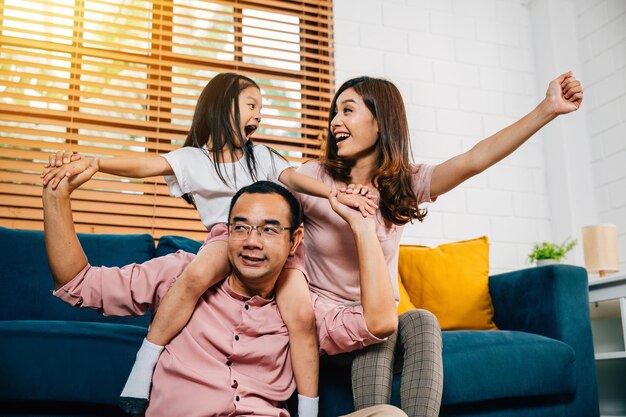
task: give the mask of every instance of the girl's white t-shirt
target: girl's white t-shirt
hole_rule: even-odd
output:
[[[164,177],[172,196],[179,197],[189,192],[193,197],[202,222],[209,231],[216,223],[227,223],[229,206],[232,198],[239,188],[255,183],[244,158],[232,163],[220,163],[221,172],[227,183],[223,182],[216,172],[212,158],[206,148],[184,147],[163,155],[174,171],[174,175]],[[281,173],[290,166],[289,162],[263,145],[255,144],[252,149],[256,163],[256,181],[265,180],[277,182]]]

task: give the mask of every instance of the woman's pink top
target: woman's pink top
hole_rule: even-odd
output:
[[[339,304],[360,302],[360,293],[358,260],[355,242],[349,226],[340,216],[333,211],[327,199],[319,198],[297,193],[304,215],[304,243],[306,251],[305,267],[309,278],[311,291],[320,297],[320,301],[328,301],[335,304]],[[397,280],[399,245],[404,226],[386,226],[378,210],[377,219],[377,232],[387,264],[396,300],[399,300]],[[413,190],[417,198],[418,203],[431,202],[430,193],[430,183],[434,166],[421,164],[413,166],[416,173],[413,178]],[[329,185],[335,183],[318,162],[309,162],[299,167],[298,172],[317,179]]]

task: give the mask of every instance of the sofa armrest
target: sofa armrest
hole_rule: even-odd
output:
[[[590,329],[588,294],[588,279],[585,269],[569,265],[551,265],[542,267],[537,267],[491,276],[489,280],[489,288],[494,308],[494,320],[499,329],[525,331],[568,342],[569,337],[578,333],[583,328]]]
[[[598,403],[596,386],[595,361],[590,319],[587,274],[584,268],[568,265],[548,265],[491,276],[489,280],[489,287],[494,309],[494,321],[500,329],[530,332],[562,341],[574,349],[576,357],[576,375],[578,383],[574,400],[571,404],[572,410],[587,410],[584,415],[598,415]]]

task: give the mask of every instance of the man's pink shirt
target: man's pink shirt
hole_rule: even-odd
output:
[[[207,291],[198,303],[188,324],[166,347],[155,369],[149,407],[146,415],[150,417],[171,416],[234,416],[251,414],[263,416],[288,417],[283,403],[296,388],[290,359],[288,333],[274,300],[257,297],[247,298],[233,292],[225,280]],[[142,314],[149,309],[154,312],[162,298],[178,276],[193,259],[194,255],[180,251],[174,254],[154,259],[140,265],[134,264],[121,268],[102,268],[87,266],[70,282],[54,294],[69,304],[95,309],[106,315],[126,316]],[[321,352],[330,354],[349,351],[382,341],[368,331],[360,307],[330,311],[315,310]],[[314,304],[317,297],[312,296]]]

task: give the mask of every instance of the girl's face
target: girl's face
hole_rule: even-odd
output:
[[[240,123],[239,127],[243,138],[247,142],[258,127],[261,120],[260,111],[262,107],[262,97],[259,89],[253,86],[251,86],[241,91],[238,98],[239,103]]]
[[[365,104],[361,96],[355,92],[351,87],[341,93],[337,99],[336,104],[336,114],[331,123],[331,132],[336,142],[338,150],[337,152],[338,156],[351,159],[379,152],[376,146],[378,138],[378,125],[373,115]]]

